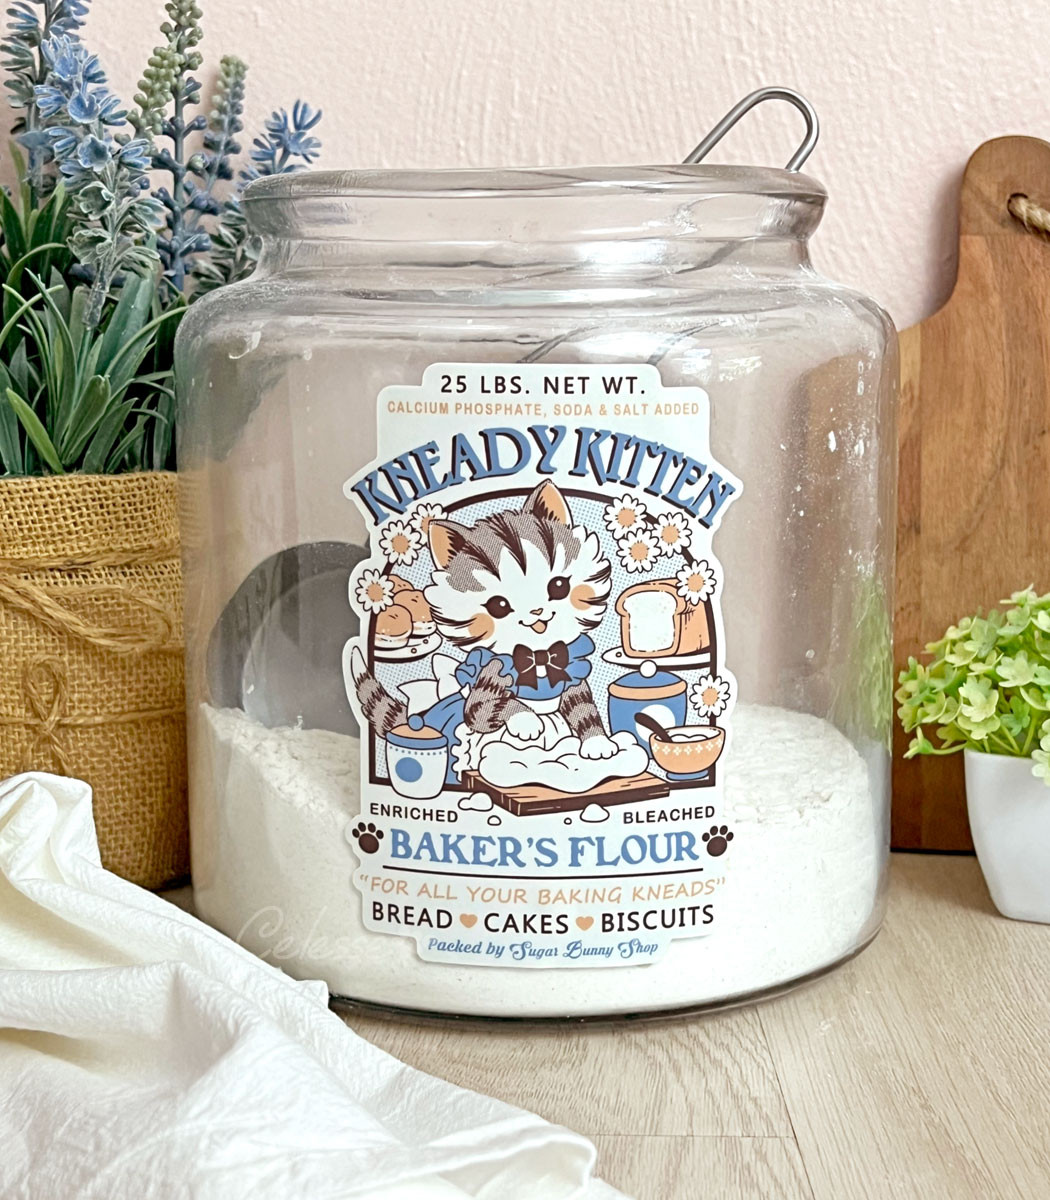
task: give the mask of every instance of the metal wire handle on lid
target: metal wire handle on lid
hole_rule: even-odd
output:
[[[787,163],[785,169],[792,172],[799,171],[813,151],[819,138],[819,120],[813,106],[800,93],[788,88],[771,86],[759,89],[744,97],[719,120],[684,160],[684,164],[695,164],[701,162],[743,116],[760,103],[774,99],[787,101],[801,112],[806,122],[806,131],[803,139]]]

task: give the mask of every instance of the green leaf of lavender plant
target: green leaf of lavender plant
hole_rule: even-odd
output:
[[[108,374],[115,357],[120,350],[143,325],[149,313],[154,289],[153,281],[137,276],[129,276],[122,287],[116,304],[106,324],[105,330],[100,340],[95,369],[99,374]]]
[[[67,284],[61,272],[56,268],[52,267],[47,275],[34,267],[32,272],[41,283],[46,277],[47,281],[46,292],[63,321],[68,324],[70,315],[72,299],[72,290]]]
[[[20,429],[20,424],[13,408],[8,403],[0,403],[0,456],[5,472],[11,475],[21,475],[24,470],[24,459]],[[6,367],[0,361],[0,387],[5,393],[10,386],[11,380]]]
[[[64,474],[65,472],[56,450],[39,418],[27,402],[12,389],[7,387],[5,394],[8,402],[18,418],[27,436],[44,462],[57,474]]]
[[[109,381],[105,377],[94,375],[87,383],[76,409],[75,421],[67,431],[61,447],[63,457],[66,462],[76,462],[84,451],[90,439],[101,423],[110,407],[111,399]]]
[[[14,353],[7,361],[7,368],[17,390],[24,395],[29,394],[32,387],[32,373],[29,363],[25,339],[19,341]]]
[[[138,463],[144,459],[142,448],[148,426],[148,415],[142,415],[111,452],[106,462],[104,470],[106,474],[113,474],[120,471],[124,463],[125,456],[135,449],[133,457]]]
[[[85,316],[89,302],[89,289],[83,286],[73,288],[71,295],[68,326],[77,356],[78,372],[85,378],[96,373],[89,357],[92,346],[98,339],[92,338],[86,326]]]
[[[66,249],[62,243],[46,241],[29,249],[19,258],[12,262],[4,280],[13,291],[5,294],[5,319],[8,317],[20,298],[19,290],[24,271],[31,264],[35,267],[46,269],[48,265],[47,255],[52,251]]]
[[[3,232],[4,244],[7,255],[13,261],[23,256],[27,249],[26,240],[21,217],[6,189],[0,188],[0,226]]]
[[[161,470],[170,458],[175,428],[176,398],[174,393],[166,390],[157,403],[157,416],[158,420],[153,429],[153,470]]]
[[[60,242],[63,250],[69,252],[65,244],[70,232],[71,224],[70,211],[70,198],[63,182],[59,181],[52,192],[37,213],[38,219],[34,228],[34,242]]]
[[[81,394],[76,375],[76,351],[66,317],[52,293],[37,276],[30,273],[30,277],[40,291],[44,307],[41,321],[47,337],[47,345],[40,347],[41,355],[48,353],[52,377],[51,412],[50,425],[58,442],[63,440],[70,424],[74,421]]]
[[[109,367],[109,373],[114,394],[118,394],[134,380],[137,371],[149,350],[158,328],[170,319],[180,317],[184,310],[180,308],[172,308],[154,317],[144,325],[118,350]]]
[[[61,403],[61,349],[52,345],[47,327],[33,308],[27,308],[24,313],[22,326],[33,343],[35,351],[34,358],[40,363],[42,390],[44,402],[44,418],[48,426],[54,429],[59,419],[59,407]]]
[[[28,174],[26,161],[20,145],[12,139],[9,143],[9,154],[15,169],[15,178],[20,181],[20,197],[24,211],[31,207],[32,193],[28,180]]]
[[[135,406],[133,398],[113,404],[103,418],[87,446],[81,466],[82,472],[94,474],[103,473],[114,446],[120,437],[127,420]]]
[[[81,380],[78,347],[70,327],[70,320],[73,310],[73,297],[61,278],[48,288],[35,273],[29,272],[30,279],[39,292],[44,308],[42,324],[44,332],[38,342],[38,350],[47,371],[48,405],[48,421],[54,441],[65,463],[70,464],[79,456],[79,450],[73,453],[70,448],[71,439],[80,445],[80,438],[71,434],[75,428],[83,429],[84,419],[79,411],[85,400],[86,381]]]
[[[0,329],[0,349],[5,346],[9,338],[18,325],[19,321],[40,299],[39,295],[34,295],[25,300],[5,282],[2,285],[5,299],[10,296],[14,296],[14,305],[13,310]],[[25,343],[23,338],[16,349],[16,355],[19,350],[25,352]]]

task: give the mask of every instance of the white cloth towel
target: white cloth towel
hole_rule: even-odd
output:
[[[506,1104],[463,1090],[407,1067],[357,1036],[328,1010],[324,985],[295,981],[170,904],[101,868],[87,785],[74,780],[29,773],[0,784],[0,1194],[7,1200],[240,1200],[329,1200],[364,1197],[388,1200],[570,1200],[613,1200],[621,1194],[591,1177],[595,1151],[586,1139]]]

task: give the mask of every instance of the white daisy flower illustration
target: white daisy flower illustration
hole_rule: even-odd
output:
[[[684,552],[690,548],[692,537],[692,528],[689,518],[683,513],[657,514],[656,531],[660,550],[663,555],[671,555]]]
[[[443,506],[436,503],[423,503],[415,506],[412,512],[412,521],[425,540],[428,535],[430,521],[443,518],[446,514]]]
[[[689,697],[693,708],[701,717],[717,717],[725,711],[730,695],[730,684],[718,676],[707,675],[700,678],[690,689]]]
[[[404,520],[389,520],[382,528],[379,539],[380,549],[391,564],[410,565],[417,559],[422,543],[422,534],[411,522]]]
[[[357,602],[364,611],[373,614],[381,612],[393,603],[394,591],[394,582],[377,569],[369,568],[363,571],[356,582],[355,593]]]
[[[652,570],[654,563],[661,556],[655,532],[644,527],[621,537],[618,543],[618,554],[621,564],[628,573],[645,572]]]
[[[677,594],[692,604],[698,604],[706,600],[713,594],[716,584],[715,573],[706,560],[699,560],[692,565],[684,567],[676,573]]]
[[[607,507],[605,519],[606,526],[618,540],[642,528],[648,505],[625,492]]]

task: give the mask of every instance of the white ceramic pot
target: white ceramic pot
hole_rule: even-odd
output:
[[[1050,787],[1031,773],[1032,760],[977,752],[964,750],[967,803],[971,831],[980,864],[995,906],[1006,917],[1050,924]]]
[[[445,783],[449,755],[447,739],[437,730],[427,727],[422,716],[413,713],[406,724],[397,726],[386,735],[386,756],[391,785],[396,793],[403,798],[426,800],[437,798]]]

